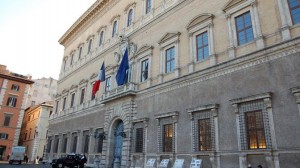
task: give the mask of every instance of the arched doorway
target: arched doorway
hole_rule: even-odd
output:
[[[113,160],[112,167],[120,167],[121,165],[122,158],[122,154],[123,138],[125,137],[124,130],[124,126],[123,121],[119,121],[117,125],[116,126],[114,134],[114,147]]]

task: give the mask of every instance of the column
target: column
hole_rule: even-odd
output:
[[[279,10],[281,21],[281,25],[280,32],[281,30],[282,39],[283,41],[288,40],[291,38],[289,26],[288,21],[287,22],[288,18],[286,16],[285,8],[283,3],[285,3],[281,0],[277,0],[277,2]]]
[[[226,15],[228,27],[229,29],[228,34],[229,32],[230,49],[229,47],[228,52],[229,59],[231,59],[235,58],[235,52],[234,41],[233,30],[231,22],[231,15]]]
[[[77,142],[77,146],[76,153],[82,153],[82,147],[81,149],[82,146],[83,132],[84,131],[78,130],[77,135],[78,139]]]
[[[257,8],[256,2],[253,2],[252,5],[253,14],[253,18],[255,23],[256,39],[256,45],[258,49],[261,49],[265,47],[265,46],[261,30],[260,25],[258,13]]]
[[[72,142],[71,144],[72,138],[71,139],[72,135],[69,131],[67,134],[67,146],[66,153],[70,153],[71,151],[71,146]]]

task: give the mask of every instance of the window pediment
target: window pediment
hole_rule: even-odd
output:
[[[102,30],[106,30],[106,27],[108,26],[102,26],[96,31],[99,32]]]
[[[90,79],[93,79],[97,77],[97,75],[98,74],[94,73],[90,76]]]
[[[227,3],[223,8],[224,13],[225,12],[229,10],[230,9],[231,9],[236,6],[242,3],[248,1],[246,0],[231,0],[228,2]]]
[[[139,55],[145,52],[150,50],[152,53],[152,51],[154,47],[153,46],[145,45],[143,46],[137,50],[136,54],[134,55]]]
[[[214,16],[215,15],[204,13],[206,14],[203,14],[199,15],[192,19],[192,21],[188,24],[187,29],[189,30],[195,26],[200,24],[208,20],[212,20]]]
[[[82,85],[87,83],[88,81],[86,79],[82,79],[79,83],[79,85]]]
[[[128,11],[130,7],[133,7],[131,6],[135,7],[136,3],[137,2],[132,2],[134,3],[129,4],[125,7],[124,12]]]
[[[89,35],[86,40],[86,41],[90,41],[89,40],[94,38],[94,34],[90,35]]]
[[[62,94],[64,94],[68,92],[67,88],[66,90],[65,88],[62,92]]]
[[[79,48],[83,46],[84,44],[85,43],[81,43],[77,45],[79,46],[76,48]]]
[[[79,86],[76,85],[71,85],[70,90],[75,89]]]
[[[112,18],[110,21],[110,23],[113,23],[113,21],[118,20],[119,20],[120,16],[121,15],[117,15],[113,17]]]
[[[182,33],[178,32],[174,32],[176,33],[168,33],[166,34],[160,39],[159,44],[161,44],[169,40],[170,39],[177,37],[180,37],[178,36]]]

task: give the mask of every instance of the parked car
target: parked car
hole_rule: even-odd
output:
[[[70,168],[74,168],[75,167],[80,168],[84,168],[84,165],[87,161],[87,159],[85,155],[81,154],[69,154],[65,157],[62,157],[58,159],[53,159],[51,165],[52,163],[52,168],[64,168],[66,166]]]

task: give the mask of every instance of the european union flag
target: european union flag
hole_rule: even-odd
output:
[[[128,51],[126,47],[126,49],[122,59],[121,63],[117,72],[116,79],[118,86],[120,86],[126,83],[127,82],[128,74],[129,65],[128,58]]]

